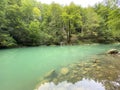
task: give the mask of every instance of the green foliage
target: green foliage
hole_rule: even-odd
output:
[[[114,37],[111,31],[107,30],[104,30],[104,32],[99,32],[99,35],[96,40],[98,40],[95,42],[102,43],[107,43],[105,44],[110,43],[116,42],[114,40]]]
[[[116,30],[120,30],[120,8],[116,8],[118,9],[111,10],[110,14],[109,12],[108,23],[109,27],[115,29]]]
[[[80,14],[80,7],[75,5],[76,4],[72,3],[68,6],[65,6],[62,14],[62,18],[64,23],[64,28],[66,28],[67,38],[67,42],[70,43],[71,39],[71,34],[74,33],[76,28],[80,28],[82,24],[81,18],[82,20],[82,18]]]
[[[51,45],[53,44],[58,45],[62,42],[67,43],[72,43],[87,42],[92,43],[90,42],[105,43],[120,42],[120,9],[118,6],[118,2],[116,2],[120,0],[104,0],[107,2],[97,4],[93,7],[91,7],[83,8],[79,6],[72,3],[71,4],[66,6],[62,6],[53,2],[53,3],[49,5],[45,4],[42,4],[33,0],[0,0],[0,48],[4,48],[17,46],[22,45],[26,46],[47,45]]]
[[[85,16],[84,14],[85,18],[84,16],[83,30],[83,32],[86,36],[87,33],[87,35],[91,35],[96,34],[97,36],[97,31],[100,26],[101,21],[102,23],[102,18],[99,16],[101,15],[99,15],[95,12],[93,8],[89,7],[90,8],[85,9],[85,14],[84,12]]]
[[[16,42],[9,34],[1,33],[0,34],[0,48],[15,47],[16,46]]]

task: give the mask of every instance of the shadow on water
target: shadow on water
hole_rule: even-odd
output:
[[[77,63],[71,64],[67,66],[62,68],[58,71],[56,70],[52,70],[45,75],[44,78],[42,78],[39,85],[38,85],[36,90],[120,90],[120,55],[108,55],[103,54],[105,55],[98,55],[92,56],[89,60],[84,62],[84,61]]]

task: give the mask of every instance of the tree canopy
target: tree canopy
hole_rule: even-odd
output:
[[[50,45],[54,44],[56,45],[60,45],[61,41],[67,44],[79,44],[83,42],[84,43],[92,43],[90,42],[97,43],[107,43],[120,42],[120,1],[118,0],[105,0],[104,2],[94,5],[96,6],[88,7],[84,8],[78,5],[75,5],[72,1],[69,5],[63,6],[53,2],[49,5],[47,4],[43,4],[34,0],[0,0],[0,48],[14,47],[17,46],[27,46],[46,45]]]

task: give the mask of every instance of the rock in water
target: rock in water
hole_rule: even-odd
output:
[[[69,69],[67,68],[62,68],[60,72],[61,74],[65,75],[69,73]]]
[[[118,54],[120,52],[116,49],[112,49],[108,51],[107,54]]]
[[[54,69],[52,70],[45,75],[44,78],[53,78],[57,76],[57,74]]]

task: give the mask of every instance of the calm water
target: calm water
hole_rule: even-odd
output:
[[[82,45],[80,46],[58,46],[60,47],[52,46],[47,47],[45,46],[38,47],[20,48],[10,49],[0,50],[0,90],[34,90],[35,87],[38,83],[40,78],[44,76],[47,72],[53,69],[58,69],[64,66],[66,66],[70,64],[75,63],[81,60],[86,60],[90,57],[94,55],[103,53],[112,48],[120,48],[119,45]]]

